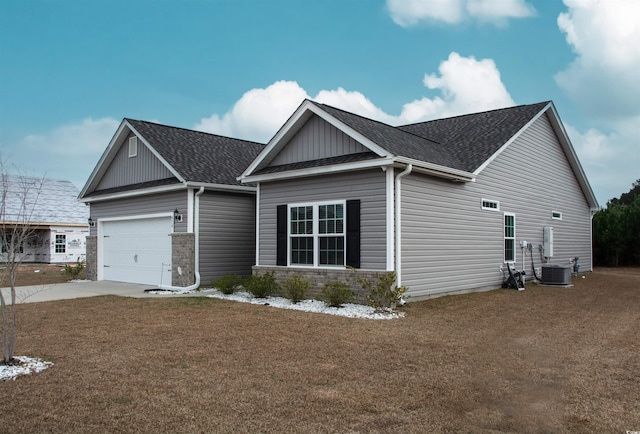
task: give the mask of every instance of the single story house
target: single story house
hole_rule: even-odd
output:
[[[264,148],[261,144],[132,119],[124,118],[79,195],[79,201],[90,205],[90,233],[87,239],[87,277],[94,280],[108,280],[157,285],[161,287],[196,287],[229,273],[248,275],[255,260],[255,186],[243,185],[236,179]]]
[[[500,287],[508,263],[531,274],[531,263],[566,264],[578,256],[583,270],[592,270],[591,218],[599,206],[553,103],[544,102],[395,127],[306,99],[238,178],[246,185],[257,186],[256,243],[254,273],[274,272],[280,279],[292,273],[310,276],[317,284],[334,279],[348,279],[355,267],[363,277],[395,270],[399,284],[408,287],[408,295],[414,300],[441,294]]]
[[[12,248],[17,248],[22,262],[52,263],[68,263],[85,260],[86,238],[89,230],[87,221],[89,214],[88,207],[77,201],[78,190],[70,181],[14,175],[6,175],[0,183],[1,223],[0,231],[1,245],[0,262],[6,261],[15,229],[25,224],[29,226],[27,239]]]

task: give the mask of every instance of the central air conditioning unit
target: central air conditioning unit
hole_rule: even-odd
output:
[[[556,265],[546,264],[542,266],[542,277],[541,279],[543,284],[552,285],[569,285],[571,282],[571,265]]]

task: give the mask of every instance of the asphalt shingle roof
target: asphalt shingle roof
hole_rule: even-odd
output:
[[[350,113],[324,104],[314,103],[331,115],[367,138],[396,156],[400,156],[469,172],[473,172],[486,161],[503,145],[521,129],[549,103],[547,102],[519,106],[395,127]]]
[[[263,144],[201,132],[168,126],[140,120],[126,119],[137,131],[186,181],[230,185],[242,185],[236,179],[249,165],[264,148]]]

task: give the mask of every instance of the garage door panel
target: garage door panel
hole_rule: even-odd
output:
[[[103,278],[109,280],[149,284],[171,284],[171,234],[173,230],[172,219],[168,217],[146,218],[103,222]]]

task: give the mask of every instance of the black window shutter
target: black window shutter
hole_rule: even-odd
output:
[[[276,264],[279,266],[287,266],[287,205],[278,205],[277,208],[277,257]]]
[[[360,268],[360,200],[347,200],[346,205],[346,265],[356,268]]]

